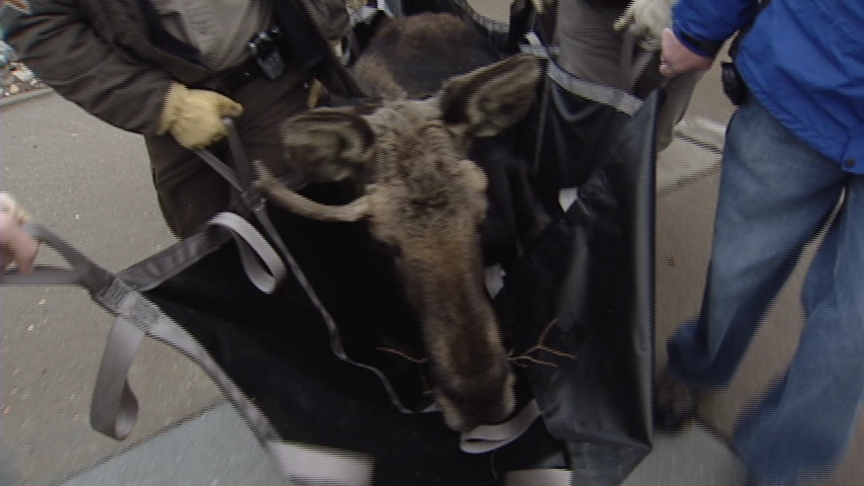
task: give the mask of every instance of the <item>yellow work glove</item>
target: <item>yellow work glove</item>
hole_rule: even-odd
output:
[[[614,22],[613,27],[616,31],[628,30],[633,36],[641,48],[647,51],[659,51],[661,47],[661,39],[663,29],[671,26],[671,10],[674,0],[633,0],[619,18]]]
[[[180,83],[172,83],[166,98],[157,134],[171,133],[180,145],[189,149],[196,149],[205,147],[223,138],[227,133],[227,129],[221,118],[239,116],[243,110],[240,104],[214,91],[190,89]]]

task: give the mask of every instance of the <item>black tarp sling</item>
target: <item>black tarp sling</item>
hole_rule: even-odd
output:
[[[36,226],[33,232],[69,260],[71,270],[38,269],[32,278],[4,274],[3,285],[73,283],[84,286],[98,304],[117,316],[97,380],[91,424],[103,434],[123,439],[134,424],[136,405],[125,376],[140,340],[149,336],[177,349],[207,372],[286,475],[301,484],[396,485],[618,485],[651,449],[651,394],[653,309],[654,133],[656,94],[643,103],[615,90],[573,79],[550,62],[536,109],[518,128],[521,150],[536,162],[536,177],[547,196],[567,201],[566,208],[517,262],[509,266],[494,302],[518,376],[519,416],[504,426],[484,428],[462,437],[446,428],[427,391],[418,321],[403,299],[391,262],[371,243],[364,225],[312,221],[264,207],[249,191],[244,199],[264,217],[253,225],[232,213],[222,213],[206,230],[114,275],[102,270],[58,238]],[[336,185],[312,185],[304,193],[324,203],[337,204],[347,201]],[[465,19],[482,19],[458,0],[447,8],[460,9]],[[253,214],[248,208],[236,208],[243,215]]]

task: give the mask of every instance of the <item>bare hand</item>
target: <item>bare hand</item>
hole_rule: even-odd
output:
[[[35,259],[38,251],[38,242],[22,229],[20,225],[30,220],[30,216],[21,208],[9,194],[0,192],[0,270],[5,270],[8,265],[15,261],[20,272],[26,274],[32,273]]]
[[[681,74],[692,71],[704,71],[709,69],[713,62],[713,58],[700,55],[692,51],[678,39],[671,29],[667,28],[662,31],[662,43],[661,62],[659,68],[660,73],[667,77],[674,77]]]

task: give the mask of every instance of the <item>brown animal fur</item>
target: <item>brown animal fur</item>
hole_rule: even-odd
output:
[[[283,187],[260,163],[257,186],[273,201],[306,217],[334,221],[355,221],[368,217],[372,235],[392,249],[409,300],[420,316],[436,400],[449,428],[463,432],[481,424],[499,422],[511,414],[514,406],[514,379],[484,284],[479,229],[486,211],[486,178],[482,170],[465,156],[472,137],[493,135],[519,120],[530,107],[539,76],[538,62],[530,55],[518,55],[449,80],[433,97],[422,100],[403,98],[411,89],[388,86],[386,101],[366,114],[353,108],[313,110],[285,122],[283,143],[288,163],[313,180],[355,179],[365,194],[344,207],[323,206]],[[387,38],[411,37],[409,24],[448,35],[452,29],[466,29],[465,24],[446,15],[425,15],[390,24]],[[386,59],[375,58],[358,62],[364,75],[373,75],[389,84],[400,76],[388,75]]]

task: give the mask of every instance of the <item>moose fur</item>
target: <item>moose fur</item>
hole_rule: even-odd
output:
[[[312,181],[354,180],[360,189],[359,198],[344,206],[324,206],[284,187],[259,163],[257,186],[269,199],[302,216],[328,221],[368,221],[372,236],[386,245],[395,260],[408,299],[420,317],[433,391],[447,425],[458,432],[506,419],[514,409],[514,377],[484,282],[480,230],[487,212],[487,176],[468,156],[473,138],[494,136],[521,119],[531,107],[539,77],[539,64],[532,55],[516,55],[491,64],[493,54],[482,39],[463,22],[447,14],[425,14],[388,21],[356,64],[355,77],[380,103],[359,107],[321,108],[290,118],[282,128],[286,162]]]

